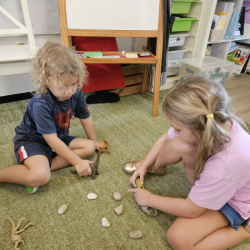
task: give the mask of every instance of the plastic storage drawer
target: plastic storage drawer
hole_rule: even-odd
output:
[[[220,83],[224,86],[226,78],[228,78],[234,64],[233,62],[228,62],[228,61],[213,57],[209,56],[204,57],[194,58],[189,58],[183,59],[179,61],[180,69],[179,74],[180,78],[179,82],[189,77],[197,75],[201,75],[211,79],[216,82]]]
[[[172,30],[172,32],[180,32],[189,31],[191,29],[191,25],[195,20],[196,22],[197,18],[185,17],[181,18],[176,18],[173,25]]]
[[[188,49],[184,49],[183,47],[177,47],[173,48],[169,48],[169,50],[167,54],[168,63],[167,64],[167,76],[176,75],[180,74],[179,73],[179,60],[183,58],[184,57],[184,53],[188,51]]]
[[[186,37],[187,37],[191,34],[183,34],[182,33],[178,34],[170,35],[169,42],[169,47],[181,46],[184,45]]]
[[[171,14],[188,14],[190,11],[191,5],[197,2],[197,0],[174,0],[172,6],[171,10]]]
[[[167,54],[167,60],[179,60],[183,58],[184,54],[184,53],[188,51],[188,49],[184,49],[183,47],[174,47],[176,48],[171,47],[170,49],[169,47],[169,50]]]
[[[167,67],[167,76],[169,76],[178,75],[179,73],[179,67]]]

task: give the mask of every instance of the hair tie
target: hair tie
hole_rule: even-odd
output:
[[[210,114],[206,115],[206,118],[213,118],[215,116],[213,114]]]

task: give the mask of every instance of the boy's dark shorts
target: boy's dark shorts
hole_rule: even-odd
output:
[[[49,161],[50,166],[51,168],[52,158],[55,157],[57,155],[47,143],[31,142],[33,143],[30,143],[20,147],[19,149],[15,150],[15,153],[17,161],[18,164],[22,164],[24,160],[31,156],[36,155],[43,155],[47,157]],[[68,146],[69,146],[70,142],[76,138],[76,137],[73,136],[69,136],[61,140]]]
[[[238,230],[240,226],[245,220],[246,219],[242,218],[240,214],[236,211],[227,203],[219,210],[225,215],[225,217],[229,220],[230,224],[229,225],[236,230]]]

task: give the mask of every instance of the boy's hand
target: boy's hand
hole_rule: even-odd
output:
[[[136,188],[134,189],[130,189],[127,191],[135,194],[135,201],[136,201],[138,205],[147,207],[149,206],[149,202],[148,202],[151,195],[154,195],[149,191],[144,189],[140,189]]]
[[[135,182],[137,177],[140,176],[140,181],[142,185],[144,182],[144,177],[147,171],[147,168],[145,166],[141,165],[140,167],[135,170],[137,171],[135,171],[130,179],[131,184],[135,187],[137,187]]]
[[[96,151],[97,149],[98,151],[102,148],[103,144],[103,143],[96,141],[95,144]]]
[[[83,160],[81,159],[75,166],[75,168],[78,174],[81,176],[85,177],[92,174],[92,169],[91,171],[90,165],[88,160]]]

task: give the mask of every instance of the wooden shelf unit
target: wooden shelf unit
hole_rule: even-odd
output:
[[[144,57],[138,58],[93,58],[80,58],[80,60],[84,63],[88,63],[93,64],[97,63],[108,64],[154,64],[158,62],[158,58],[154,55],[151,52],[151,57],[153,58],[142,58]],[[108,55],[121,55],[122,53],[123,52],[114,51],[116,52],[111,51],[111,52],[106,51],[102,51],[103,56]],[[140,53],[144,51],[136,52],[128,52],[127,50],[127,53]],[[84,53],[84,51],[77,51],[77,53],[79,52]]]
[[[163,44],[164,22],[163,4],[163,0],[159,0],[158,26],[157,30],[114,30],[92,29],[68,29],[67,23],[66,0],[58,0],[59,6],[59,10],[61,31],[62,43],[69,47],[72,47],[72,36],[76,36],[107,37],[138,37],[157,38],[156,55],[152,55],[152,58],[86,58],[80,59],[85,63],[92,63],[115,64],[155,64],[156,69],[155,76],[155,84],[153,96],[153,102],[152,115],[157,117],[158,113],[159,98],[160,84],[161,70],[162,54]],[[141,90],[141,94],[145,94],[147,87],[147,82],[148,67],[144,66],[143,79]],[[103,52],[103,54],[116,54],[119,52]]]

